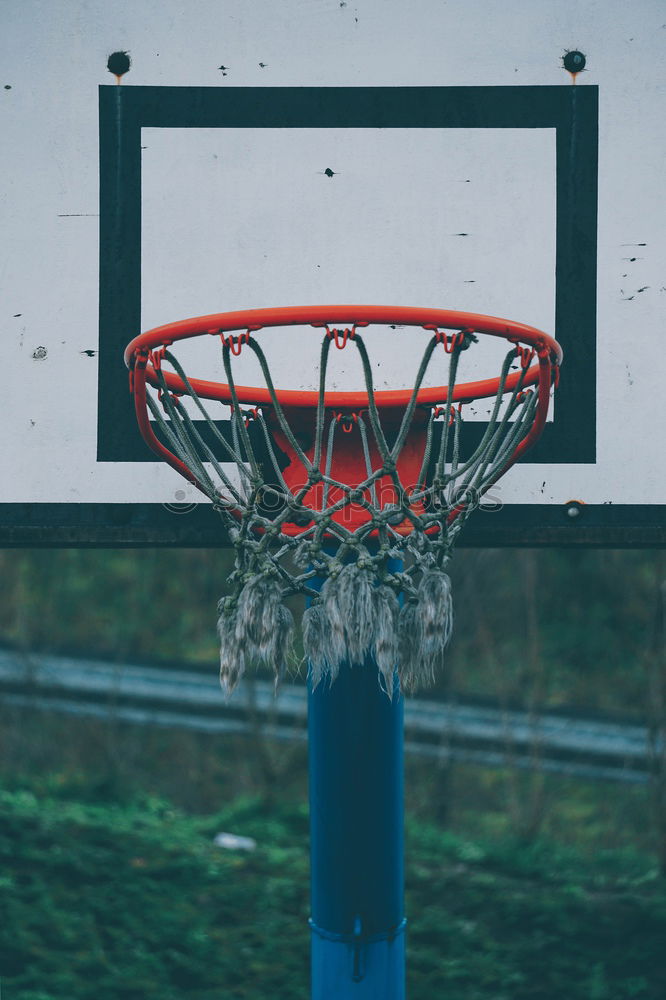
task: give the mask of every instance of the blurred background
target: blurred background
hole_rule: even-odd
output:
[[[233,556],[224,550],[41,550],[0,551],[3,598],[0,608],[0,774],[6,927],[0,934],[0,974],[22,1000],[67,996],[208,997],[307,996],[307,756],[302,665],[274,702],[270,677],[248,678],[228,703],[217,687],[215,611]],[[407,882],[411,996],[444,989],[447,997],[578,997],[662,997],[666,986],[662,941],[666,923],[666,557],[654,551],[462,550],[451,563],[456,619],[447,665],[435,688],[408,699],[406,717]],[[233,835],[228,847],[214,843],[220,832]]]

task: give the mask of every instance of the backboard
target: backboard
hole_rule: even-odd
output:
[[[664,359],[660,344],[666,302],[663,201],[664,16],[656,2],[592,4],[493,3],[296,0],[231,7],[203,0],[185,14],[180,3],[48,5],[28,0],[5,16],[3,177],[7,178],[2,273],[6,370],[0,542],[15,545],[225,544],[207,501],[148,450],[137,430],[122,357],[125,344],[141,330],[190,316],[236,309],[345,302],[437,307],[503,316],[553,333],[565,349],[561,382],[542,440],[495,488],[490,503],[476,513],[465,530],[464,544],[663,544],[666,532]],[[418,352],[409,332],[381,331],[374,344],[378,387],[401,388]],[[315,376],[316,342],[284,336],[272,370],[282,388],[308,388]],[[118,84],[105,67],[112,52],[130,52],[131,67]],[[483,410],[464,414],[471,433],[484,424]],[[208,358],[192,355],[199,375],[210,376]],[[338,387],[358,377],[340,363]]]

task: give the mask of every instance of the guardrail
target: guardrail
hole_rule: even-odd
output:
[[[215,670],[200,672],[0,650],[0,702],[6,705],[156,726],[179,728],[212,733],[250,733],[258,718],[267,738],[306,740],[307,695],[303,684],[285,684],[275,698],[272,684],[256,680],[242,681],[229,701],[220,689]],[[539,767],[545,771],[583,778],[648,783],[651,764],[646,726],[577,718],[548,712],[533,720],[526,713],[479,706],[463,702],[438,702],[408,698],[405,704],[405,752],[429,758],[469,762],[494,767]]]

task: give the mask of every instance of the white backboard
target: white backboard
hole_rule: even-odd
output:
[[[479,544],[652,544],[666,535],[665,402],[662,341],[666,296],[663,180],[666,16],[660,3],[642,0],[635,4],[512,0],[500,7],[491,2],[289,0],[238,5],[203,0],[187,7],[169,0],[136,5],[27,0],[3,17],[3,192],[2,333],[6,351],[0,533],[7,544],[213,544],[218,527],[199,494],[147,450],[136,430],[122,357],[123,346],[142,329],[193,315],[251,307],[349,302],[438,307],[505,316],[557,335],[565,350],[561,383],[541,445],[498,485],[502,510],[474,515],[467,540]],[[416,342],[399,335],[373,341],[380,388],[407,385],[418,353]],[[284,339],[273,347],[275,382],[289,388],[313,384],[316,343]],[[105,64],[112,51],[129,51],[132,66],[119,85]],[[496,374],[495,351],[480,346],[472,376]],[[573,79],[562,63],[570,49],[585,53],[586,68]],[[211,377],[207,356],[193,352],[196,375]],[[341,363],[335,377],[341,387],[358,376]],[[567,515],[572,499],[584,505],[575,519]]]

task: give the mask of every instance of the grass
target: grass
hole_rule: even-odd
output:
[[[134,1000],[241,1000],[308,998],[308,819],[306,806],[298,799],[267,807],[260,798],[241,796],[215,815],[190,816],[158,797],[142,795],[123,802],[96,801],[63,784],[22,780],[0,789],[0,907],[0,965],[3,998],[14,1000]],[[666,889],[650,857],[631,849],[606,850],[593,857],[543,839],[526,846],[506,835],[485,840],[456,835],[412,818],[407,825],[408,988],[410,1000],[555,1000],[565,996],[570,1000],[661,1000],[666,994]],[[256,851],[227,851],[214,846],[213,837],[220,829],[255,838]]]

